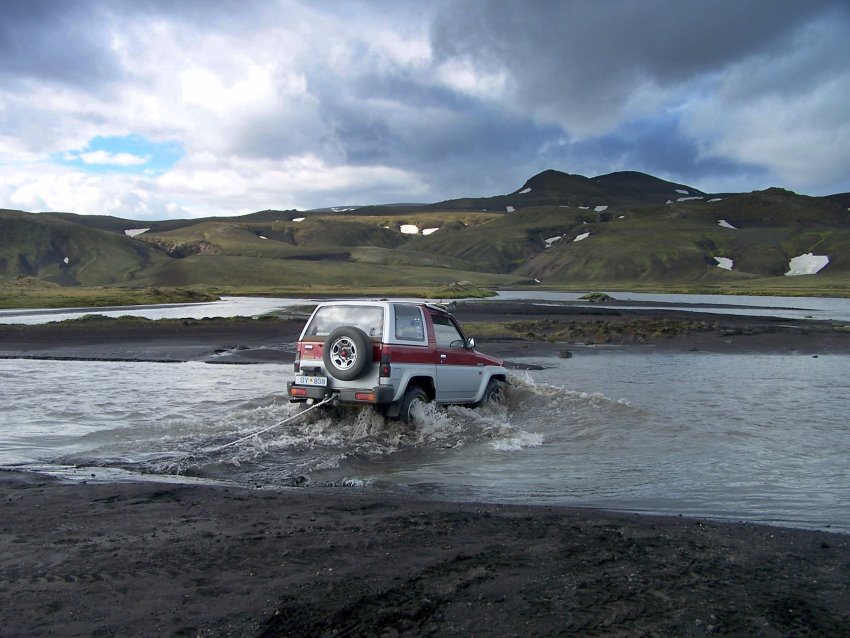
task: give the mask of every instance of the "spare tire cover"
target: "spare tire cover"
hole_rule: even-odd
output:
[[[364,331],[354,326],[342,326],[332,331],[324,342],[323,359],[327,373],[339,380],[347,381],[356,379],[364,373],[373,359],[373,350],[371,341]]]

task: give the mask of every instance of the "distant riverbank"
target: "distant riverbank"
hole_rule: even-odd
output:
[[[470,336],[475,337],[480,350],[508,359],[525,356],[565,356],[572,348],[615,347],[642,351],[648,348],[684,351],[790,353],[850,353],[850,328],[842,322],[786,319],[756,316],[676,311],[675,303],[657,309],[634,308],[624,303],[619,307],[591,307],[552,303],[474,301],[458,303],[454,312]],[[294,344],[307,317],[305,308],[257,319],[239,318],[149,320],[138,318],[88,317],[84,319],[36,325],[0,324],[0,357],[132,361],[209,361],[219,363],[290,363],[294,358]]]

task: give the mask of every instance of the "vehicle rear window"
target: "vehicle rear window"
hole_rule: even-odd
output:
[[[394,304],[395,318],[395,337],[397,340],[421,342],[425,340],[425,335],[421,310],[414,305]]]
[[[342,326],[352,326],[362,329],[369,337],[381,337],[383,329],[383,308],[372,306],[347,306],[325,306],[320,308],[313,317],[305,333],[306,336],[327,336],[335,329]]]

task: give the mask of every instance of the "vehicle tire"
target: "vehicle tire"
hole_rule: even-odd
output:
[[[373,350],[371,341],[364,331],[356,327],[350,326],[342,326],[332,331],[324,343],[323,354],[323,359],[327,373],[337,379],[343,381],[355,380],[365,372],[373,359]]]
[[[416,405],[429,403],[430,399],[428,395],[422,387],[418,386],[413,386],[407,389],[402,399],[399,414],[399,419],[404,423],[408,424],[412,423],[414,419],[413,412]]]
[[[489,381],[479,405],[500,404],[504,402],[504,382],[498,379],[491,378]]]

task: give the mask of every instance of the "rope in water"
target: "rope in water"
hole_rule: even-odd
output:
[[[278,423],[245,436],[219,447],[208,451],[210,453],[214,453],[236,445],[259,435],[286,424],[333,400],[335,397],[331,395],[320,402],[315,404],[304,410]]]

